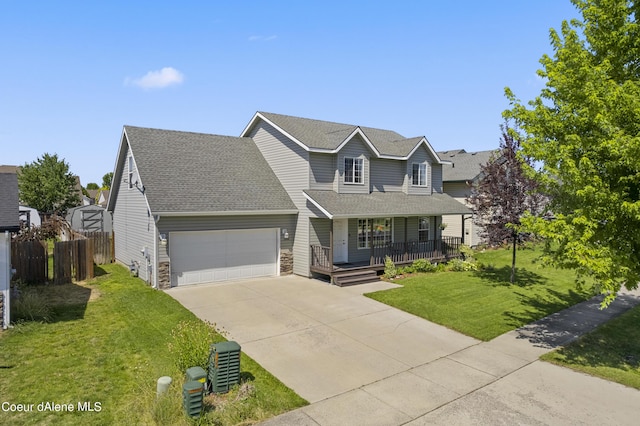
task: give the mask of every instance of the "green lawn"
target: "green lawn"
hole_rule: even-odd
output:
[[[516,284],[509,283],[511,259],[511,249],[488,250],[474,255],[481,264],[494,266],[475,272],[446,272],[417,274],[395,281],[404,287],[367,294],[371,298],[482,340],[489,340],[497,336],[575,304],[589,297],[589,292],[576,289],[573,272],[546,268],[537,265],[533,262],[541,253],[539,248],[518,249],[517,260]]]
[[[635,388],[640,390],[640,327],[640,306],[633,309],[601,326],[592,332],[582,337],[566,347],[542,356],[541,359]]]
[[[34,412],[1,412],[1,423],[16,424],[191,424],[182,411],[181,396],[184,373],[175,366],[168,349],[172,329],[181,321],[196,320],[195,316],[165,293],[151,289],[138,279],[130,277],[127,269],[116,264],[97,268],[98,277],[85,286],[75,285],[40,287],[40,292],[45,293],[54,310],[48,322],[26,322],[0,334],[0,393],[2,401],[11,404],[34,404]],[[306,404],[304,400],[243,354],[241,361],[241,375],[248,381],[250,390],[241,398],[237,391],[215,401],[218,408],[207,413],[202,424],[250,424]],[[157,378],[167,375],[174,380],[167,397],[157,400],[155,395]],[[73,404],[74,412],[37,411],[40,403]],[[99,403],[100,412],[77,412],[78,402]]]

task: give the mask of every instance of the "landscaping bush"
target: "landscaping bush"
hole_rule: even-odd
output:
[[[207,363],[210,350],[210,345],[225,340],[216,330],[214,325],[207,322],[203,322],[198,320],[190,320],[188,321],[181,321],[171,332],[171,340],[168,345],[171,354],[175,364],[179,371],[184,371],[189,367],[199,366],[207,370]]]
[[[414,268],[415,272],[435,272],[437,268],[437,266],[429,261],[425,259],[418,259],[413,262],[412,267]]]
[[[396,277],[398,274],[398,269],[389,256],[385,256],[385,262],[384,277],[388,279],[392,279]]]
[[[462,244],[459,249],[462,256],[464,260],[473,261],[474,259],[474,250],[466,244]]]
[[[457,259],[453,259],[448,266],[449,270],[456,272],[477,271],[477,267],[476,263],[467,260]]]

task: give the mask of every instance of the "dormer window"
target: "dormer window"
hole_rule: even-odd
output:
[[[364,184],[363,177],[364,162],[362,158],[345,157],[344,170],[344,182],[354,184]]]
[[[427,165],[424,163],[413,163],[412,168],[412,186],[427,186]]]

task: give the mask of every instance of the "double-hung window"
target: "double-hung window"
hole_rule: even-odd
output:
[[[430,222],[429,217],[420,217],[419,219],[418,230],[418,238],[419,242],[424,242],[429,241]]]
[[[358,232],[357,236],[358,242],[358,248],[370,248],[372,242],[374,246],[380,246],[392,243],[392,218],[377,218],[375,219],[358,219]]]
[[[427,165],[424,163],[413,163],[412,168],[412,186],[427,186]]]
[[[364,183],[363,176],[364,166],[364,162],[362,158],[345,157],[344,162],[344,183],[360,184]]]
[[[412,185],[417,186],[427,186],[427,165],[424,163],[413,163],[412,168]]]

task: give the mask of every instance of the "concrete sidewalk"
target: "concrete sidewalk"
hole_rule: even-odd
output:
[[[539,361],[540,355],[564,344],[640,302],[640,292],[622,295],[605,311],[598,310],[599,299],[585,302],[488,342],[481,342],[367,298],[361,293],[394,286],[384,282],[348,288],[340,288],[298,276],[172,289],[167,292],[199,316],[224,327],[247,354],[312,404],[271,419],[263,424],[271,425],[532,424],[635,424],[640,414],[640,391]]]

